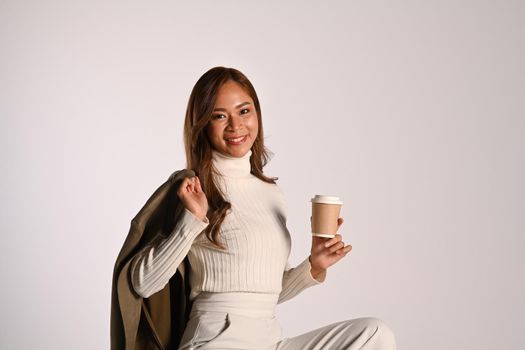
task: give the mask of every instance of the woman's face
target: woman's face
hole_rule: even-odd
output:
[[[219,89],[211,119],[206,127],[206,132],[211,143],[214,149],[225,155],[236,157],[242,157],[250,150],[258,134],[258,118],[253,101],[249,94],[245,92],[241,85],[233,81],[226,81]]]

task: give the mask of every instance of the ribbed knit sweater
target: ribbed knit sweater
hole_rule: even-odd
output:
[[[242,157],[227,156],[213,149],[212,154],[212,164],[219,174],[215,177],[217,185],[226,199],[232,206],[220,228],[221,241],[227,250],[222,250],[211,243],[203,232],[210,223],[207,217],[202,221],[185,208],[182,216],[177,222],[171,234],[164,240],[152,246],[148,246],[138,253],[132,264],[131,275],[132,285],[138,294],[146,298],[163,288],[174,274],[185,256],[188,256],[191,267],[190,280],[190,301],[203,291],[212,292],[250,292],[278,294],[278,303],[284,302],[309,287],[324,282],[326,275],[326,271],[314,279],[311,273],[311,266],[307,256],[297,267],[291,268],[288,261],[291,248],[291,238],[286,225],[287,205],[285,198],[278,185],[264,182],[252,174],[250,162],[251,150]]]

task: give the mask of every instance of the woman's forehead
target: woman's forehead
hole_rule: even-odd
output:
[[[233,84],[225,83],[219,90],[215,102],[214,109],[229,108],[239,108],[244,106],[242,105],[247,103],[251,104],[254,102],[249,94],[240,84],[233,82]]]

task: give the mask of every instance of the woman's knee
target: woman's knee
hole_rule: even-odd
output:
[[[380,343],[385,345],[384,349],[395,349],[396,339],[394,332],[387,323],[378,318],[374,317],[365,317],[365,323],[370,327],[374,329],[374,337],[380,338]],[[387,345],[391,348],[386,347]]]
[[[377,344],[381,344],[381,349],[396,349],[396,344],[395,335],[392,329],[382,320],[378,318],[372,317],[365,317],[357,319],[353,320],[350,320],[350,322],[358,322],[361,329],[370,335],[370,340],[374,339],[373,343]]]

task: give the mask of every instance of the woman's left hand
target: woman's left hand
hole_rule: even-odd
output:
[[[336,234],[334,238],[328,238],[312,236],[312,245],[310,258],[311,270],[312,275],[315,277],[322,272],[343,258],[346,254],[352,250],[351,244],[345,245],[340,234]],[[343,218],[338,218],[338,228],[343,224]]]

